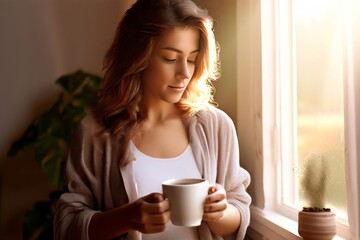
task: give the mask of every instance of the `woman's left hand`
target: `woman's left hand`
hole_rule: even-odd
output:
[[[226,193],[224,189],[221,185],[217,184],[214,185],[209,187],[208,191],[208,195],[205,201],[204,210],[203,220],[206,221],[211,222],[215,222],[217,221],[224,216],[225,210],[227,209],[228,205],[227,199],[226,197]]]

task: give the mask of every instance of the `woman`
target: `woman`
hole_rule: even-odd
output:
[[[224,112],[212,106],[214,90],[210,82],[218,77],[218,58],[215,41],[212,30],[212,20],[205,10],[201,9],[189,0],[138,0],[126,13],[118,27],[115,39],[105,58],[103,87],[99,94],[98,104],[95,110],[83,119],[72,143],[67,164],[66,175],[69,192],[62,195],[58,202],[54,223],[56,239],[110,239],[114,238],[127,239],[219,239],[232,234],[238,239],[243,239],[249,222],[249,206],[251,199],[245,191],[250,181],[249,174],[239,166],[239,156],[236,132],[232,121]],[[205,178],[212,184],[204,206],[203,220],[201,226],[192,228],[175,226],[170,223],[169,201],[161,193],[161,182],[169,178],[186,178]]]

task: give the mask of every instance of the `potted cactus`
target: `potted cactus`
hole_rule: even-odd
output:
[[[298,215],[298,230],[301,237],[305,240],[331,240],[336,234],[336,227],[335,214],[325,205],[325,197],[328,180],[328,174],[325,156],[320,154],[312,154],[304,162],[300,179],[300,193],[306,205]]]

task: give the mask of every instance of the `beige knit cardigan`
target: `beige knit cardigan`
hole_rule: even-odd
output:
[[[61,240],[68,239],[88,240],[88,228],[92,215],[99,211],[104,211],[118,207],[138,199],[135,180],[133,173],[133,163],[134,157],[129,149],[126,153],[119,152],[119,146],[124,143],[117,141],[106,134],[99,136],[100,127],[95,121],[93,115],[87,115],[82,121],[73,139],[66,167],[66,177],[68,192],[63,194],[57,202],[54,224],[54,238]],[[197,165],[202,176],[211,183],[221,184],[226,190],[228,203],[233,205],[239,210],[241,217],[241,225],[237,233],[231,239],[243,240],[250,220],[250,214],[249,207],[251,199],[246,190],[250,182],[250,177],[247,171],[239,166],[239,152],[237,136],[233,122],[224,112],[216,108],[200,111],[189,119],[189,130],[190,142]],[[224,239],[211,233],[205,221],[204,222],[198,228],[200,240]],[[123,239],[141,240],[141,234],[136,231],[131,231]],[[123,158],[129,162],[126,166],[121,166],[118,161]]]

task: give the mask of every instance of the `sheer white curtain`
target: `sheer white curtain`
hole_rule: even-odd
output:
[[[347,54],[345,56],[345,77],[346,81],[345,88],[345,103],[346,134],[347,147],[346,152],[347,156],[346,167],[348,203],[348,217],[350,226],[350,230],[352,239],[360,239],[360,192],[359,188],[360,184],[360,107],[360,5],[359,1],[354,0],[349,3],[348,10],[348,24],[345,30],[345,45]]]

